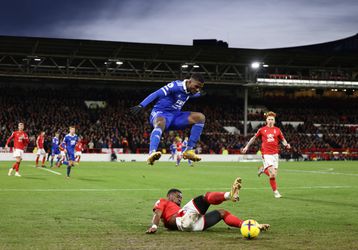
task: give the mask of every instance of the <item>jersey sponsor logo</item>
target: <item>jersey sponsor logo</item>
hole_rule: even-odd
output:
[[[177,109],[181,109],[184,105],[186,101],[178,100],[177,100],[175,104],[172,105],[173,108]]]
[[[274,136],[274,134],[268,134],[267,137],[267,142],[274,142],[275,141]]]

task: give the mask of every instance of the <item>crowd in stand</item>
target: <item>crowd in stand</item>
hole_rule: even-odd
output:
[[[141,116],[135,117],[128,112],[129,108],[140,102],[151,90],[142,91],[115,89],[110,91],[102,89],[59,88],[55,89],[46,88],[36,89],[13,88],[0,88],[0,147],[4,147],[6,140],[17,127],[17,123],[22,120],[25,124],[25,130],[30,136],[29,150],[35,147],[35,140],[40,131],[46,131],[48,143],[55,132],[66,135],[69,125],[76,125],[78,134],[83,137],[86,152],[97,152],[103,148],[123,148],[125,152],[147,152],[150,134],[152,129],[148,121],[150,107]],[[358,140],[357,133],[358,123],[357,102],[348,102],[338,99],[308,99],[292,100],[285,98],[272,98],[261,100],[252,100],[251,102],[265,107],[278,113],[277,126],[281,128],[288,142],[293,146],[293,150],[300,153],[307,149],[319,148],[328,150],[333,148],[344,149],[349,148],[358,149]],[[252,124],[249,124],[248,129],[249,136],[243,137],[243,102],[234,98],[222,97],[215,97],[213,102],[213,95],[189,102],[184,106],[185,110],[200,111],[206,115],[206,124],[198,148],[201,153],[221,153],[223,149],[228,149],[232,153],[238,153],[240,149],[256,131],[257,127],[253,128]],[[160,147],[167,150],[176,136],[188,136],[190,131],[186,130],[182,132],[165,132]],[[107,108],[91,109],[85,105],[84,100],[107,101]],[[248,120],[263,120],[263,111],[249,113]],[[229,134],[222,126],[234,126],[239,129],[240,134]],[[304,122],[295,126],[289,124],[283,125],[280,121],[298,121]],[[256,153],[259,148],[259,141],[250,148],[250,153]]]

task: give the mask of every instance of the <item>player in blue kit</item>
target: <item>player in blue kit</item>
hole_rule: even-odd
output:
[[[205,117],[202,113],[189,111],[183,112],[181,110],[184,105],[189,99],[201,96],[200,90],[204,87],[204,80],[201,74],[195,73],[189,79],[173,81],[151,94],[138,105],[131,108],[132,114],[136,115],[142,111],[147,106],[151,103],[156,100],[156,103],[153,108],[150,117],[150,122],[154,128],[150,137],[150,141],[149,156],[146,162],[151,165],[161,157],[161,152],[157,151],[158,146],[160,142],[162,134],[165,130],[182,130],[192,125],[191,132],[188,143],[187,150],[183,154],[183,159],[189,159],[193,161],[201,161],[200,157],[196,155],[193,149],[199,139],[203,129],[205,121]]]
[[[174,160],[174,157],[176,153],[176,145],[175,140],[170,146],[171,157],[170,155],[169,160]]]
[[[52,138],[51,155],[51,169],[53,166],[53,161],[55,156],[57,156],[57,160],[56,164],[57,166],[59,159],[60,161],[61,155],[60,157],[59,140],[59,133],[55,133],[55,137]]]
[[[69,128],[70,132],[65,136],[63,141],[65,144],[65,150],[67,159],[68,160],[63,162],[66,166],[67,164],[67,178],[71,177],[70,176],[71,169],[74,165],[75,159],[75,147],[78,140],[78,136],[75,133],[75,128],[74,126],[70,126]]]

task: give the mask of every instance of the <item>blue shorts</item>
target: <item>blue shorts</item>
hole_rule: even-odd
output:
[[[67,161],[75,161],[75,156],[74,152],[71,152],[67,151],[66,155]]]
[[[51,152],[52,157],[53,156],[61,154],[60,153],[60,152],[59,148],[55,148],[57,149],[52,149]]]
[[[163,117],[166,121],[166,125],[165,130],[181,130],[185,129],[190,125],[188,120],[188,116],[189,118],[191,112],[187,111],[182,112],[180,111],[173,112],[152,110],[150,117],[150,122],[154,128],[154,122],[155,118],[159,117]]]

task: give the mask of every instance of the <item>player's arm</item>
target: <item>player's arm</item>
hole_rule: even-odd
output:
[[[136,115],[139,113],[147,106],[152,102],[157,99],[168,95],[172,90],[173,86],[174,88],[174,83],[170,83],[152,93],[143,100],[140,104],[130,108],[130,112],[134,115]]]
[[[291,149],[291,147],[289,143],[287,142],[285,138],[284,137],[281,141],[282,145],[283,144],[286,149]]]
[[[150,234],[155,233],[156,233],[157,230],[160,222],[160,219],[162,215],[162,211],[158,209],[155,209],[154,212],[152,220],[152,226],[147,229],[146,233]]]
[[[12,135],[7,139],[5,146],[5,148],[8,148],[8,145],[10,142],[14,137],[14,133],[10,134]]]
[[[245,154],[248,150],[250,146],[254,143],[256,139],[256,135],[252,137],[247,144],[242,150],[242,154],[243,152]]]

